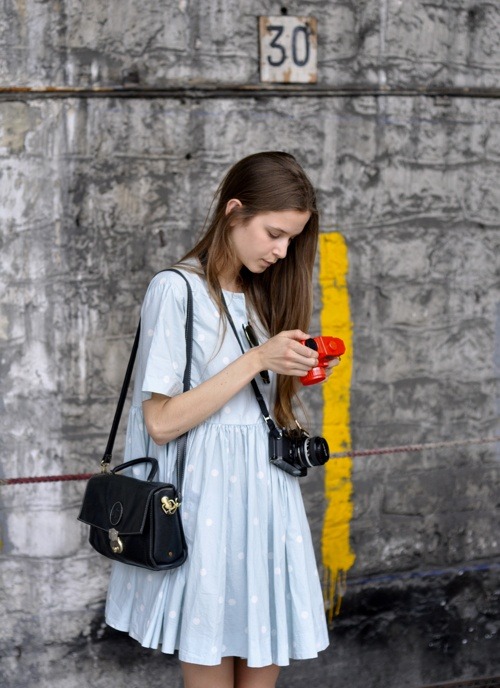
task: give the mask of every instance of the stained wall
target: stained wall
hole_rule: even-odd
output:
[[[499,234],[499,47],[500,9],[494,3],[381,1],[286,4],[289,15],[315,15],[318,20],[318,86],[267,88],[259,84],[257,16],[281,13],[281,4],[217,2],[86,2],[25,0],[3,4],[0,73],[0,469],[3,477],[91,472],[99,461],[138,316],[141,299],[151,275],[180,256],[194,242],[220,177],[234,160],[258,150],[280,148],[298,155],[319,191],[323,233],[340,233],[347,245],[349,305],[353,336],[353,366],[349,389],[349,429],[354,449],[488,437],[498,433],[500,343],[498,272]],[[347,525],[355,562],[347,572],[347,593],[331,630],[332,646],[317,662],[297,663],[280,680],[290,687],[314,676],[319,685],[414,686],[461,677],[499,674],[498,499],[499,455],[494,443],[356,458],[349,468],[353,513]],[[8,688],[32,685],[71,688],[84,682],[94,686],[142,685],[145,678],[180,686],[177,666],[162,655],[148,653],[101,623],[108,566],[86,546],[86,529],[75,520],[84,484],[72,482],[0,487],[1,670]],[[325,478],[319,470],[303,484],[318,557],[325,541]],[[307,400],[318,432],[326,421],[321,390],[313,390]],[[319,331],[322,316],[329,308],[318,280],[313,328]]]

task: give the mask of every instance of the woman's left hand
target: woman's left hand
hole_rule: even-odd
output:
[[[340,364],[341,360],[339,357],[335,357],[329,361],[327,366],[325,369],[326,376],[324,382],[328,380],[332,373],[334,368]]]

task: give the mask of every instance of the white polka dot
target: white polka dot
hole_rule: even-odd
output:
[[[152,574],[148,574],[147,577],[147,581],[150,582],[154,579],[153,578]]]
[[[128,444],[131,444],[132,443],[132,439],[130,438],[128,438]]]
[[[258,597],[257,595],[253,595],[251,598],[251,602],[254,604],[256,604],[258,601]]]
[[[163,591],[160,591],[158,594],[158,598],[161,600],[163,597]]]
[[[141,472],[140,468],[136,466],[132,470],[134,475],[139,475]]]
[[[187,467],[187,471],[190,473],[194,471],[194,465],[190,464]]]
[[[236,600],[234,598],[230,598],[228,601],[228,605],[232,606],[236,605]]]
[[[284,542],[286,541],[286,536],[283,534],[281,537],[281,541]]]
[[[153,329],[149,329],[147,334],[148,334],[149,337],[152,337],[154,335],[154,331]]]
[[[167,375],[163,377],[163,382],[168,384],[170,381],[170,377]]]
[[[177,612],[175,610],[171,610],[168,615],[169,617],[169,618],[173,619],[177,617]]]
[[[172,366],[174,370],[177,370],[178,368],[179,367],[177,362],[172,362]]]
[[[259,519],[258,517],[254,517],[253,520],[253,524],[255,525],[259,525]]]
[[[276,567],[274,570],[275,575],[280,575],[281,573],[281,569],[280,567]]]
[[[138,599],[139,599],[139,594],[138,590],[135,594],[135,598]]]
[[[200,333],[199,335],[198,333],[197,339],[200,343],[201,342],[205,341],[205,335],[204,333]]]
[[[144,612],[145,608],[144,604],[141,604],[140,607],[140,611],[143,612]]]
[[[266,634],[267,632],[267,627],[265,626],[261,626],[261,632],[262,634]]]
[[[301,535],[298,535],[295,539],[297,543],[302,543],[303,539]]]
[[[264,473],[262,471],[258,471],[260,472],[257,472],[257,478],[261,480],[262,479],[264,478]]]
[[[229,479],[232,484],[233,482],[233,484],[237,482],[237,476],[235,475],[231,475]]]
[[[127,589],[130,590],[132,588],[132,584],[129,582],[127,585]]]
[[[207,518],[205,522],[208,527],[212,526],[213,524],[213,519],[209,518]]]
[[[199,625],[201,622],[200,618],[196,617],[193,620],[193,624],[195,625]]]
[[[288,568],[288,572],[292,573],[293,571],[293,566],[289,565]]]
[[[224,357],[223,359],[223,363],[226,365],[228,365],[230,363],[230,359],[228,357]]]
[[[190,516],[189,512],[185,511],[187,512],[183,512],[182,515],[183,520],[188,520]]]
[[[211,649],[212,654],[216,654],[218,650],[219,649],[215,646],[214,645]]]
[[[237,554],[239,560],[243,560],[245,556],[244,553],[245,552],[239,552],[238,555]]]
[[[211,472],[211,476],[213,477],[217,477],[219,475],[219,471],[216,469],[212,469]]]
[[[202,576],[203,577],[207,575],[207,572],[205,568],[202,568],[200,571],[200,576]]]
[[[306,611],[302,611],[300,617],[304,620],[308,619],[309,615],[310,614]]]
[[[225,645],[222,645],[221,651],[224,652],[228,649],[227,648]]]
[[[229,415],[232,412],[230,407],[229,406],[225,406],[227,407],[224,407],[224,410],[225,414]]]
[[[171,333],[169,329],[168,328],[165,330],[165,334],[167,338],[170,337]]]
[[[225,599],[221,596],[219,596],[218,600],[219,604],[223,604],[224,600]]]
[[[160,285],[164,285],[166,282],[166,278],[164,277],[162,278],[161,278],[159,283]]]

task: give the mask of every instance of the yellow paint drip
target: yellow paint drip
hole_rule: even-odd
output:
[[[350,391],[353,357],[352,330],[347,283],[348,263],[347,247],[341,233],[320,234],[320,281],[322,289],[323,303],[321,315],[321,331],[324,335],[340,337],[346,345],[346,351],[339,366],[335,369],[329,382],[323,386],[324,413],[323,434],[329,443],[330,452],[343,452],[351,449],[350,420]],[[325,589],[330,621],[339,611],[345,588],[347,571],[352,567],[355,557],[350,545],[350,524],[353,512],[351,474],[353,461],[349,458],[331,459],[325,466],[325,493],[327,504],[322,537],[322,557],[325,570]]]

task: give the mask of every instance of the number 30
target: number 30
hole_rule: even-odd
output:
[[[308,63],[310,56],[310,35],[308,27],[305,25],[294,27],[291,37],[291,56],[293,64],[299,67],[303,67]],[[288,57],[286,48],[280,40],[283,35],[284,27],[280,25],[269,25],[267,28],[270,33],[275,33],[269,45],[278,52],[276,56],[267,55],[267,61],[273,67],[278,67],[284,64]],[[299,56],[299,45],[302,41],[302,56]]]

